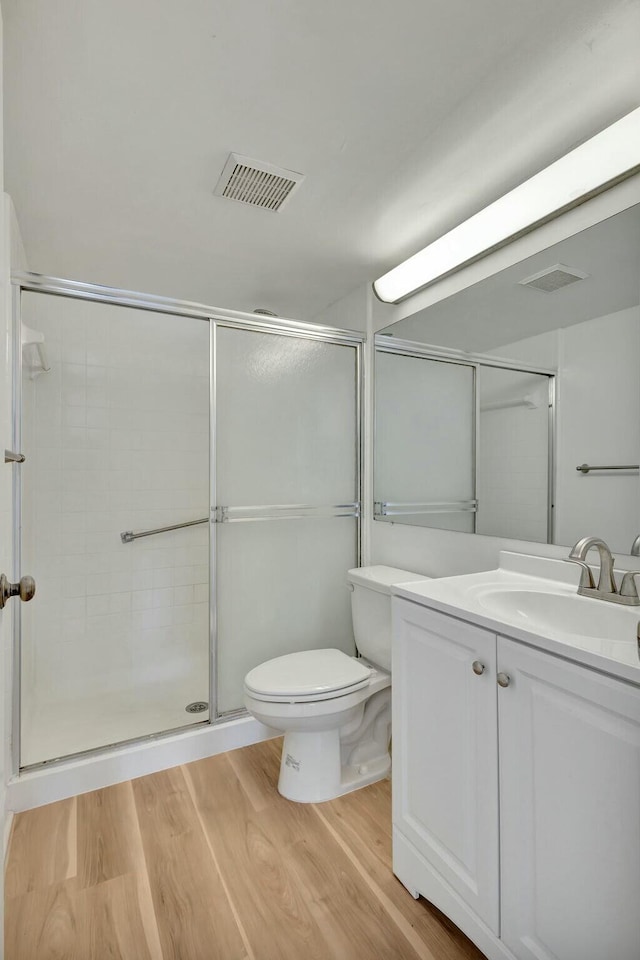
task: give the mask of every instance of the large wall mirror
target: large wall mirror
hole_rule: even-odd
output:
[[[631,207],[381,331],[376,335],[376,416],[374,494],[376,519],[569,546],[586,533],[604,537],[614,551],[628,554],[640,529],[640,206]]]

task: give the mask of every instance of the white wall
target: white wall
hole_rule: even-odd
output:
[[[314,323],[341,328],[357,330],[367,330],[368,294],[368,287],[357,287],[343,297],[329,305],[313,318]]]
[[[10,377],[12,344],[10,324],[11,311],[10,264],[10,201],[2,192],[2,204],[0,228],[0,442],[4,448],[11,448],[11,381]],[[10,820],[6,807],[6,785],[11,772],[10,745],[12,652],[10,608],[0,612],[0,737],[0,836],[2,840],[2,868],[7,848]],[[4,464],[0,469],[0,572],[12,575],[12,492],[11,469]],[[4,191],[3,94],[3,76],[2,63],[3,39],[2,12],[0,8],[0,192]],[[4,956],[4,868],[0,875],[0,958]]]
[[[11,308],[9,252],[8,198],[2,194],[2,221],[0,225],[0,435],[2,447],[12,449],[11,410],[11,355],[12,341],[10,327]],[[2,701],[0,708],[0,827],[3,844],[3,865],[7,847],[9,820],[6,810],[6,784],[11,772],[10,757],[12,649],[11,606],[0,612],[0,694]],[[2,463],[0,470],[0,571],[12,577],[13,573],[12,552],[12,468]],[[2,945],[2,933],[4,922],[4,882],[0,878],[0,956],[4,955]]]
[[[23,566],[36,577],[39,601],[24,608],[22,762],[27,763],[184,724],[191,718],[183,711],[187,701],[208,700],[208,525],[122,544],[120,531],[146,529],[209,516],[209,327],[206,322],[27,292],[23,297],[23,321],[44,333],[52,369],[31,381],[25,369],[24,466],[23,512],[25,523]],[[92,725],[102,717],[104,724],[98,732]]]
[[[603,537],[615,552],[628,553],[634,538],[640,531],[640,483],[636,472],[606,472],[584,475],[576,470],[576,466],[585,462],[592,464],[640,464],[640,379],[638,372],[640,353],[640,307],[633,308],[560,331],[560,355],[558,395],[558,444],[556,502],[556,542],[572,544],[581,536],[594,534]]]
[[[575,470],[578,464],[631,464],[640,462],[640,380],[638,376],[638,359],[640,355],[640,307],[635,307],[501,347],[499,353],[514,359],[556,367],[557,411],[555,525],[554,542],[570,545],[585,534],[601,536],[617,553],[626,554],[640,528],[640,483],[635,472],[604,472],[585,475]]]

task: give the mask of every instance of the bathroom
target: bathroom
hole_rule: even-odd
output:
[[[499,773],[518,745],[495,726],[533,667],[511,668],[507,643],[523,648],[522,604],[508,613],[495,584],[543,581],[559,595],[545,601],[544,616],[573,601],[580,580],[594,627],[576,662],[549,640],[545,655],[602,678],[624,749],[610,748],[610,792],[585,777],[583,826],[601,802],[624,823],[639,791],[636,624],[628,635],[638,557],[640,435],[638,427],[640,188],[637,159],[494,239],[399,294],[372,285],[412,255],[638,110],[640,7],[637,0],[454,4],[310,3],[63,4],[2,0],[4,87],[2,374],[4,454],[1,573],[34,589],[0,611],[3,658],[3,801],[7,957],[295,957],[578,958],[638,960],[636,919],[621,916],[640,888],[633,862],[638,822],[626,823],[625,844],[608,829],[578,871],[593,885],[560,902],[554,895],[564,871],[519,849],[508,784],[498,793]],[[421,630],[444,636],[453,611],[465,629],[465,694],[458,700],[441,660],[420,671],[431,648],[416,641]],[[310,670],[314,705],[266,689],[262,665],[289,654]],[[479,613],[445,595],[452,578],[490,576],[496,609]],[[591,534],[605,540],[627,578],[597,589],[596,553],[570,549]],[[502,752],[475,749],[478,766],[455,768],[464,717]],[[535,888],[543,923],[533,932],[526,893],[536,877],[507,873],[528,857],[552,893]],[[593,637],[620,629],[626,636],[608,674]],[[617,927],[617,940],[574,930],[589,898],[598,929]],[[441,719],[411,721],[414,684]],[[318,727],[338,686],[349,715]],[[625,718],[614,712],[617,689],[630,690]],[[246,194],[247,167],[254,169],[263,195]],[[567,818],[549,827],[556,847]],[[420,796],[429,824],[410,809]],[[389,610],[394,604],[393,670]]]

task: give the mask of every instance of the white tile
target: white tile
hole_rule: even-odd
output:
[[[84,618],[86,615],[86,597],[75,597],[73,598],[64,598],[62,604],[62,614],[65,619],[75,619]]]
[[[132,595],[130,591],[112,594],[110,598],[110,612],[119,614],[129,612],[132,608]]]
[[[172,624],[173,620],[173,608],[170,606],[166,606],[155,608],[151,611],[152,615],[152,621],[154,626],[168,626]]]
[[[88,617],[96,617],[105,616],[109,611],[109,605],[110,599],[108,594],[87,596],[86,603],[86,612]],[[87,585],[89,590],[91,585],[89,582]]]
[[[194,601],[194,585],[185,585],[183,586],[175,587],[173,591],[173,604],[177,606],[179,605],[192,604]]]
[[[172,567],[153,569],[153,588],[166,588],[172,586],[174,581],[174,571]]]
[[[101,429],[109,429],[109,411],[106,406],[90,405],[89,401],[90,397],[89,392],[91,388],[87,387],[87,394],[86,421],[86,426],[90,428]]]
[[[88,596],[94,596],[108,594],[111,592],[109,575],[103,574],[91,574],[86,576],[86,592]]]
[[[111,591],[115,593],[127,592],[132,589],[131,579],[131,575],[127,570],[122,572],[111,572],[109,576],[110,586]]]
[[[173,607],[173,623],[177,625],[181,625],[193,622],[194,620],[195,608],[193,604],[188,604],[184,605],[178,605]]]
[[[194,589],[194,602],[199,603],[209,603],[209,582],[203,583],[195,584]]]
[[[203,564],[195,567],[194,570],[194,584],[209,584],[209,568],[208,564]]]
[[[85,577],[81,576],[75,576],[70,578],[66,578],[62,580],[62,598],[68,598],[77,597],[85,595],[87,591],[87,581]]]
[[[62,363],[62,375],[61,396],[63,405],[84,406],[86,402],[86,367],[81,364],[76,364]]]
[[[170,607],[173,602],[173,590],[170,586],[169,588],[153,589],[153,607]]]
[[[110,434],[109,429],[94,427],[86,429],[86,445],[88,449],[95,450],[105,450],[109,449],[110,443],[109,444]]]
[[[72,340],[64,340],[60,347],[59,357],[64,363],[80,364],[84,365],[86,362],[86,347],[84,343],[79,342]]]
[[[132,590],[137,591],[150,591],[153,584],[153,570],[142,570],[132,573],[131,580]]]
[[[185,566],[183,567],[176,567],[174,570],[174,583],[176,586],[187,585],[192,585],[196,583],[197,573],[197,568],[194,566]]]
[[[64,553],[59,556],[59,571],[63,578],[68,579],[84,579],[86,576],[86,561],[83,553],[74,554]],[[71,596],[75,596],[79,594],[68,594]]]
[[[134,590],[131,596],[132,607],[133,611],[150,609],[153,605],[153,590],[148,589],[146,590]]]
[[[62,625],[62,636],[65,641],[84,641],[86,636],[87,627],[85,617],[79,618],[65,618]]]
[[[66,554],[75,557],[82,554],[84,564],[84,557],[86,554],[86,535],[84,531],[74,531],[67,528],[64,535],[63,547]]]

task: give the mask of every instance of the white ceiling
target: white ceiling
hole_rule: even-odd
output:
[[[520,340],[617,312],[640,304],[640,206],[635,206],[513,265],[462,291],[380,331],[400,338],[477,353],[485,353]],[[523,286],[519,282],[559,263],[583,271],[589,277],[550,293]]]
[[[14,199],[31,270],[246,310],[259,306],[308,320],[354,287],[367,282],[640,103],[640,0],[321,0],[2,0],[5,42],[5,188]],[[275,214],[212,196],[216,181],[231,150],[304,173],[306,181],[280,214]]]

